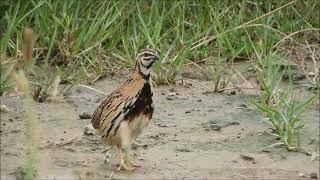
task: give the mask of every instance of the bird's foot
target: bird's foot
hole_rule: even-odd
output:
[[[135,167],[129,163],[126,159],[121,159],[120,165],[118,166],[117,171],[124,170],[131,171],[135,170]]]
[[[132,166],[138,168],[142,166],[130,160],[128,160],[128,163]]]

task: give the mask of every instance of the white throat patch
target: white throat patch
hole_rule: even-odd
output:
[[[146,75],[150,74],[151,70],[151,68],[149,68],[149,69],[145,67],[142,63],[143,62],[139,62],[140,64],[139,63],[140,72],[145,75]]]

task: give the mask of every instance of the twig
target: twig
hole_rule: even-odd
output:
[[[101,74],[99,75],[94,79],[91,81],[90,80],[90,84],[94,84],[96,81],[100,79],[102,75]]]
[[[231,90],[238,89],[256,89],[254,87],[242,88],[236,87],[233,87],[229,88],[225,88],[218,90],[222,92],[223,91]]]
[[[75,142],[76,139],[80,137],[78,136],[75,137],[67,141],[59,143],[56,143],[52,142],[47,144],[43,146],[40,146],[39,149],[43,149],[48,148],[53,146],[55,147],[59,147],[63,146],[68,145]]]
[[[290,37],[293,36],[299,33],[306,31],[319,31],[319,29],[303,29],[292,33],[288,35],[284,35],[286,36],[278,42],[273,46],[273,48],[277,47],[280,43],[289,38],[293,39]],[[298,42],[297,44],[299,44]]]
[[[79,86],[92,90],[100,94],[107,95],[107,94],[90,86],[84,85],[83,84],[79,84]]]
[[[311,156],[312,154],[312,153],[302,148],[298,147],[288,147],[288,150],[291,151],[300,152],[306,154],[307,156]]]

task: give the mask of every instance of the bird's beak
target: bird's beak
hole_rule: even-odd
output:
[[[160,60],[160,57],[157,55],[155,55],[155,60]]]

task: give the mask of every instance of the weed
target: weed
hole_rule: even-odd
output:
[[[260,90],[258,92],[258,97],[256,100],[250,99],[251,102],[266,116],[267,122],[269,122],[274,132],[273,135],[279,138],[281,142],[277,143],[285,146],[289,150],[296,150],[300,145],[300,131],[304,124],[300,117],[302,113],[306,109],[313,103],[315,96],[312,96],[302,103],[296,102],[292,89],[292,75],[289,74],[289,83],[288,88],[284,89],[281,88],[280,85],[284,71],[286,70],[282,68],[281,58],[274,53],[272,53],[264,58],[257,61],[255,65],[258,73],[257,78],[260,86]],[[290,65],[289,68],[290,73]]]
[[[285,146],[289,150],[297,150],[300,145],[300,131],[304,124],[301,119],[301,113],[310,106],[314,100],[316,96],[312,96],[302,103],[297,103],[293,97],[288,97],[280,96],[279,102],[271,106],[265,105],[267,104],[257,102],[253,100],[251,101],[261,112],[265,113],[268,121],[272,127],[274,131],[273,135],[279,138],[281,142],[277,143]]]

